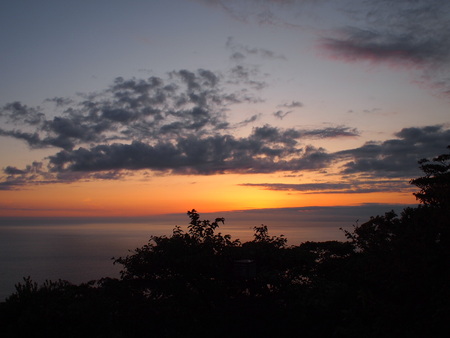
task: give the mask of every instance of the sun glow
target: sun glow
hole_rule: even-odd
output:
[[[416,203],[411,193],[367,193],[357,194],[335,193],[313,193],[282,190],[270,190],[263,187],[242,185],[246,183],[261,184],[274,180],[273,175],[242,175],[180,176],[141,176],[137,174],[133,180],[109,180],[90,182],[80,182],[68,184],[54,184],[33,186],[26,190],[8,191],[0,192],[3,201],[0,212],[0,216],[113,216],[138,216],[185,212],[193,208],[200,209],[204,212],[309,206],[355,205],[363,203]],[[285,183],[292,183],[295,179],[285,178]],[[276,181],[281,181],[279,176]]]

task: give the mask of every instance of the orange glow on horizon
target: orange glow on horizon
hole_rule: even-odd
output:
[[[124,181],[79,182],[70,184],[55,184],[35,186],[22,191],[0,191],[0,216],[27,217],[101,217],[142,216],[175,213],[183,213],[194,208],[206,212],[274,208],[317,206],[357,205],[367,203],[413,204],[418,203],[411,193],[393,193],[335,194],[311,194],[288,191],[275,191],[239,185],[247,182],[258,183],[275,179],[274,176],[260,175],[163,176],[144,180],[140,178]]]

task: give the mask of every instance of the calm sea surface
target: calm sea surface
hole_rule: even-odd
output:
[[[37,224],[30,223],[25,225],[20,222],[9,222],[4,219],[0,221],[0,301],[2,301],[15,290],[14,285],[22,281],[23,277],[30,276],[34,281],[41,283],[48,279],[52,280],[63,279],[76,284],[103,277],[119,277],[121,265],[113,265],[112,258],[128,255],[128,251],[145,245],[151,235],[170,235],[175,224],[179,224],[186,230],[187,219],[185,215],[173,215],[165,219],[149,220],[137,223],[130,222],[90,223],[85,221],[81,224],[65,223],[55,224],[47,225],[40,220]],[[381,214],[393,208],[388,206],[370,205],[358,207],[316,208],[294,208],[279,210],[263,210],[201,215],[204,219],[213,219],[217,217],[225,217],[226,221],[218,230],[224,234],[231,234],[234,239],[239,238],[243,242],[252,239],[252,227],[264,224],[268,225],[270,236],[284,234],[291,246],[307,241],[346,240],[340,227],[351,229],[357,220],[365,221],[372,215]],[[396,205],[397,210],[402,208]]]
[[[18,226],[0,226],[0,301],[14,291],[14,284],[21,281],[24,276],[31,276],[34,281],[41,283],[47,279],[55,280],[64,279],[74,283],[79,283],[103,277],[119,277],[120,265],[113,265],[112,257],[127,256],[128,250],[145,245],[151,235],[171,234],[170,228],[150,226],[139,224],[86,224],[84,225]]]

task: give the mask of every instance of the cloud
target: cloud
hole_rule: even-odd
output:
[[[19,102],[14,102],[5,105],[0,111],[0,117],[6,118],[10,122],[14,124],[24,122],[30,125],[36,125],[40,123],[44,117],[44,114],[40,112],[40,107],[32,108]]]
[[[4,136],[9,136],[26,141],[31,148],[55,147],[69,150],[84,144],[97,144],[126,139],[147,140],[164,137],[168,138],[175,137],[193,132],[205,134],[210,134],[229,127],[224,114],[231,105],[250,101],[249,94],[243,95],[240,91],[226,92],[221,86],[221,75],[201,68],[195,72],[184,70],[170,72],[167,80],[157,77],[151,77],[147,79],[129,79],[117,78],[109,88],[101,92],[84,95],[77,100],[59,98],[46,101],[55,103],[60,112],[52,118],[45,117],[54,115],[53,111],[45,113],[39,108],[28,107],[19,102],[5,105],[0,110],[0,116],[3,121],[3,127],[0,132]],[[251,81],[251,74],[246,74],[246,81]]]
[[[325,2],[328,0],[241,0],[192,0],[208,6],[218,8],[237,21],[248,23],[253,22],[262,25],[270,25],[291,28],[300,28],[303,26],[298,23],[299,17],[306,5],[310,5],[314,6]],[[284,15],[278,15],[281,10]]]
[[[279,105],[277,106],[280,107],[286,108],[290,109],[293,109],[303,107],[303,105],[301,102],[297,101],[292,101],[291,103],[287,103]],[[292,110],[287,111],[279,110],[275,112],[272,115],[281,120],[289,114],[293,112]]]
[[[336,54],[333,55],[350,61],[364,59],[372,61],[386,61],[421,67],[427,64],[441,63],[448,60],[448,46],[441,44],[441,41],[437,41],[435,37],[431,37],[426,40],[420,39],[412,35],[398,35],[371,30],[364,30],[356,28],[347,28],[339,31],[344,37],[340,39],[338,38],[328,38],[324,39],[324,45]]]
[[[37,181],[42,184],[53,183],[58,182],[54,178],[44,167],[43,163],[35,161],[31,165],[27,165],[24,169],[19,169],[13,166],[8,166],[2,170],[7,176],[3,178],[0,182],[0,190],[16,190],[20,188],[24,187],[30,184],[30,182],[35,182]]]
[[[338,165],[345,182],[354,182],[359,176],[374,180],[385,178],[410,178],[417,175],[417,159],[434,156],[450,144],[450,131],[442,126],[414,127],[402,129],[392,139],[381,142],[371,141],[358,148],[332,152],[310,143],[317,140],[359,136],[359,130],[344,125],[321,128],[282,128],[268,124],[256,126],[247,135],[235,130],[257,121],[261,114],[255,114],[237,123],[230,123],[228,116],[236,104],[254,102],[253,92],[247,86],[259,72],[252,73],[248,68],[237,66],[229,73],[214,72],[204,69],[171,71],[165,78],[153,76],[145,79],[126,79],[119,77],[103,91],[81,95],[70,99],[56,98],[45,101],[51,108],[29,107],[17,101],[0,108],[1,135],[25,141],[31,149],[42,148],[55,149],[53,154],[24,168],[9,166],[3,169],[0,189],[17,189],[32,184],[104,179],[122,180],[137,170],[169,174],[202,175],[233,173],[268,173],[283,172],[298,173],[302,171],[317,170],[324,172]],[[342,186],[322,191],[368,192],[388,187],[355,185],[349,187]],[[298,100],[280,105],[291,110],[303,106]],[[290,186],[289,189],[301,189],[307,186]],[[284,117],[287,113],[280,109],[279,117]]]
[[[230,74],[228,82],[230,84],[244,85],[249,88],[254,88],[252,89],[260,90],[267,87],[267,83],[262,79],[260,79],[260,72],[258,66],[242,65],[238,65],[230,69],[229,74]],[[259,101],[253,99],[249,98],[249,101]]]
[[[59,97],[55,97],[53,98],[44,100],[47,102],[51,102],[54,103],[57,107],[66,106],[74,102],[73,101],[73,100],[69,98]]]
[[[250,117],[232,126],[235,128],[238,128],[243,127],[254,122],[255,122],[260,119],[261,115],[262,114],[255,114]]]
[[[351,184],[347,183],[319,183],[297,184],[271,183],[260,183],[256,184],[252,183],[245,183],[239,185],[243,186],[260,187],[266,190],[281,191],[299,191],[303,192],[308,191],[318,191],[331,190],[335,191],[342,190],[347,190],[351,188]]]
[[[127,144],[98,145],[89,149],[81,147],[71,151],[63,150],[49,157],[49,164],[52,172],[93,172],[117,170],[136,170],[147,169],[182,174],[198,174],[205,175],[230,172],[239,173],[262,173],[266,172],[308,170],[326,167],[331,158],[323,149],[309,146],[303,148],[298,146],[298,141],[303,135],[294,129],[280,129],[266,125],[262,127],[256,127],[248,137],[236,138],[228,134],[211,136],[200,138],[193,136],[179,138],[176,143],[168,142],[159,142],[153,145],[137,141]]]
[[[360,147],[331,153],[325,149],[303,144],[307,138],[340,137],[354,136],[358,133],[349,127],[339,127],[309,130],[290,128],[285,129],[267,125],[255,127],[247,137],[236,137],[227,133],[227,128],[216,134],[204,134],[200,137],[194,133],[151,142],[136,140],[129,142],[95,145],[60,151],[48,157],[48,171],[42,162],[36,162],[24,169],[8,166],[3,171],[5,175],[0,185],[0,189],[5,190],[17,189],[33,183],[71,182],[76,180],[123,179],[132,172],[146,170],[168,174],[203,175],[234,173],[252,173],[297,172],[315,170],[325,171],[337,165],[342,176],[339,183],[331,182],[308,184],[283,184],[277,183],[243,184],[247,186],[256,186],[272,190],[297,191],[305,193],[367,193],[381,191],[408,191],[406,180],[420,175],[417,162],[420,158],[434,156],[450,144],[450,130],[440,126],[417,127],[405,128],[394,134],[395,138],[380,142],[370,141]]]
[[[382,110],[379,108],[374,108],[370,109],[364,109],[363,111],[364,113],[373,114],[377,114]]]
[[[260,184],[248,183],[240,184],[241,186],[258,187],[265,190],[298,192],[306,194],[354,194],[380,192],[411,192],[412,190],[411,186],[404,180],[394,180],[374,181],[368,180],[366,181],[352,181],[336,183],[331,182],[323,183],[304,183],[296,184],[274,183],[258,183]]]
[[[287,103],[279,105],[278,106],[278,107],[282,107],[290,109],[298,108],[303,107],[303,104],[301,102],[297,101],[292,101],[291,103]]]
[[[360,135],[357,129],[344,126],[338,126],[336,127],[329,127],[321,129],[317,129],[305,130],[302,131],[303,137],[308,138],[315,138],[322,139],[327,138],[350,137],[355,137]]]
[[[273,115],[277,118],[281,120],[289,114],[293,112],[291,111],[289,111],[285,112],[281,110],[279,110],[273,113]]]
[[[265,59],[276,60],[286,60],[285,56],[272,51],[267,49],[261,48],[250,47],[246,45],[241,44],[235,41],[233,37],[228,37],[226,44],[226,47],[232,51],[232,54],[230,58],[234,61],[240,62],[246,59],[247,56],[258,56]]]
[[[354,25],[340,28],[334,36],[327,36],[322,39],[322,44],[330,53],[333,57],[348,61],[367,60],[373,62],[387,62],[391,64],[409,67],[415,67],[423,70],[422,80],[429,79],[434,87],[439,86],[444,93],[450,90],[449,71],[450,67],[450,40],[447,33],[450,28],[450,2],[443,0],[404,0],[396,1],[376,0],[361,6],[356,10],[352,11]]]
[[[443,125],[405,128],[394,135],[398,138],[388,140],[381,142],[367,142],[362,147],[342,151],[334,153],[335,158],[344,161],[341,174],[364,174],[373,177],[413,177],[419,174],[417,161],[422,158],[430,158],[435,156],[446,148],[450,143],[450,129],[445,129]]]
[[[248,135],[238,137],[234,135],[237,129],[258,121],[262,114],[255,114],[237,123],[230,124],[227,114],[235,104],[259,102],[250,89],[258,90],[262,84],[254,79],[260,72],[255,68],[237,65],[228,73],[213,72],[205,69],[171,71],[165,78],[153,76],[143,79],[117,77],[109,87],[99,92],[80,94],[74,98],[54,98],[45,101],[47,108],[29,107],[19,102],[8,104],[0,108],[0,117],[2,124],[0,135],[15,138],[26,142],[31,149],[54,148],[55,152],[46,158],[23,169],[10,166],[3,169],[2,189],[12,189],[35,183],[71,182],[78,180],[123,179],[132,172],[146,170],[165,173],[207,175],[221,173],[262,173],[324,169],[329,166],[333,158],[325,149],[306,144],[306,140],[358,136],[359,132],[354,128],[343,126],[310,129],[300,128],[281,128],[267,124],[254,127]],[[283,106],[295,108],[301,106],[300,102],[294,101]]]
[[[348,62],[367,61],[374,63],[385,63],[399,67],[416,68],[422,71],[421,75],[415,82],[426,84],[441,95],[450,95],[450,39],[448,35],[450,28],[450,3],[446,0],[374,0],[370,1],[350,0],[346,1],[316,0],[263,0],[259,1],[249,0],[210,0],[198,1],[222,10],[235,19],[242,22],[276,26],[317,33],[319,46],[327,51],[328,56]],[[237,44],[231,39],[228,43],[233,51],[231,59],[241,63],[248,55],[257,55],[262,57],[283,59],[283,55],[260,49]]]

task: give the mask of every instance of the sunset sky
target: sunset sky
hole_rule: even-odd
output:
[[[314,206],[349,206],[367,203],[400,204],[416,203],[409,180],[420,175],[416,160],[444,153],[450,142],[450,2],[446,0],[171,0],[91,0],[19,0],[2,2],[0,6],[0,169],[0,216],[11,217],[62,216],[137,216],[184,212],[193,208],[202,212]]]

